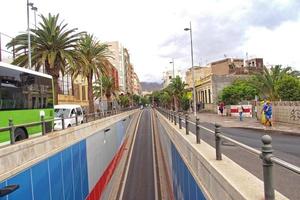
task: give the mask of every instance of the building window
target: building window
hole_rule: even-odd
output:
[[[86,87],[84,86],[82,86],[82,100],[86,100],[86,89],[85,91]]]
[[[207,90],[205,90],[205,98],[204,102],[207,103]]]
[[[72,92],[72,80],[70,75],[68,74],[67,74],[64,76],[62,76],[61,73],[58,81],[59,83],[59,94],[68,95],[73,95]]]
[[[208,98],[210,104],[211,102],[212,104],[211,100],[211,92],[209,88],[208,90],[208,96],[209,100]]]

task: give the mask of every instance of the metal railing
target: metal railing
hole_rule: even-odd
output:
[[[54,123],[59,122],[61,122],[61,129],[63,130],[67,128],[65,123],[67,119],[75,119],[75,124],[77,127],[80,123],[78,122],[79,117],[76,112],[75,117],[70,117],[66,118],[62,115],[61,119],[57,119],[45,120],[44,116],[41,116],[41,120],[37,122],[22,124],[15,125],[12,119],[9,119],[8,123],[8,127],[6,127],[0,128],[0,134],[3,132],[9,131],[10,139],[10,144],[14,144],[16,143],[15,130],[18,128],[27,128],[32,127],[41,126],[42,131],[42,135],[43,135],[47,134],[46,127],[46,123],[51,123],[51,131],[48,132],[53,132],[54,130]],[[82,123],[83,123],[85,122],[86,123],[114,115],[131,110],[136,109],[136,107],[131,107],[133,108],[127,108],[119,110],[115,110],[99,112],[92,113],[86,114],[83,115],[83,119]]]
[[[200,130],[201,128],[206,130],[209,132],[214,134],[215,140],[216,160],[222,160],[222,151],[221,144],[222,140],[230,142],[247,151],[253,154],[258,155],[261,160],[262,158],[263,164],[263,173],[264,191],[264,195],[266,200],[275,200],[275,193],[273,177],[273,165],[274,163],[291,171],[299,175],[300,173],[300,167],[296,166],[278,158],[273,155],[272,140],[271,136],[265,135],[261,137],[262,142],[261,151],[255,149],[247,145],[237,141],[229,137],[224,135],[220,130],[220,125],[215,123],[215,130],[213,131],[199,124],[199,118],[196,118],[196,123],[192,121],[188,120],[188,116],[186,113],[185,118],[185,124],[186,134],[188,135],[190,131],[189,128],[190,124],[196,127],[196,142],[197,144],[201,143],[201,139]],[[182,115],[172,111],[160,108],[156,109],[171,121],[175,126],[178,117],[179,127],[181,130],[182,126]]]

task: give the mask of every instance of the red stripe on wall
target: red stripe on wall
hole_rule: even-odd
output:
[[[114,157],[105,170],[101,177],[98,181],[95,186],[90,193],[86,199],[89,200],[99,200],[103,192],[111,179],[112,175],[113,175],[116,168],[122,156],[125,149],[125,146],[127,142],[127,137],[118,151],[115,155]]]
[[[230,110],[232,114],[233,113],[238,113],[238,109],[236,108],[237,109],[232,109]],[[251,111],[251,109],[249,108],[245,108],[243,112],[246,113]]]

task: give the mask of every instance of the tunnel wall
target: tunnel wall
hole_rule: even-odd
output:
[[[29,166],[24,168],[13,175],[1,181],[0,186],[2,188],[8,185],[18,184],[20,188],[10,194],[0,198],[0,200],[7,200],[12,199],[16,200],[21,199],[31,200],[44,199],[54,200],[59,199],[72,199],[77,200],[85,199],[94,200],[99,199],[110,179],[118,162],[122,155],[126,141],[126,131],[132,116],[124,116],[112,118],[106,123],[105,128],[93,129],[93,133],[73,144],[61,149],[52,155],[38,161]],[[84,132],[84,129],[91,131],[85,123],[83,128],[79,126],[74,128]]]
[[[166,131],[165,128],[158,123],[160,144],[163,149],[163,153],[164,161],[166,162],[167,170],[169,174],[169,182],[172,183],[173,195],[174,199],[197,200],[202,200],[206,199],[201,189],[197,183],[193,175],[190,171],[187,165],[169,136]]]

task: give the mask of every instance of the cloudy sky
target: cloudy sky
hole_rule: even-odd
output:
[[[175,68],[183,70],[191,66],[189,33],[183,30],[191,20],[193,30],[194,56],[194,63],[202,65],[226,57],[237,57],[246,58],[246,53],[250,57],[263,57],[266,65],[278,64],[289,65],[300,71],[300,0],[294,0],[183,0],[153,0],[149,1],[141,0],[87,0],[83,1],[73,0],[31,0],[38,8],[38,14],[59,13],[62,20],[68,23],[70,28],[75,28],[92,33],[101,41],[119,41],[129,50],[134,68],[142,81],[161,81],[163,71],[172,68],[170,61],[175,58]],[[0,10],[0,32],[13,36],[26,30],[26,0],[2,0]],[[33,27],[33,12],[31,12],[31,24]],[[7,38],[2,37],[4,44]]]

